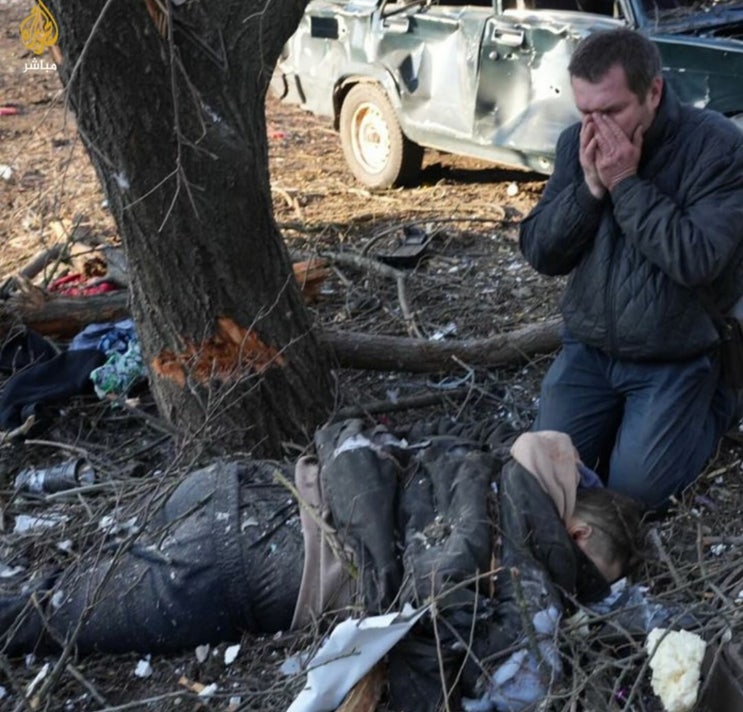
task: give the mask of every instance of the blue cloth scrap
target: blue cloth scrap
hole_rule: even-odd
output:
[[[127,350],[130,341],[136,338],[134,323],[130,318],[114,322],[98,323],[90,324],[75,336],[67,349],[74,350],[95,348],[107,354],[114,352],[123,353]]]
[[[589,468],[581,462],[577,462],[577,466],[580,478],[579,483],[579,488],[589,489],[590,488],[603,488],[604,484],[596,472]]]

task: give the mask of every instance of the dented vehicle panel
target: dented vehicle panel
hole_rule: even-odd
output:
[[[575,44],[591,32],[629,25],[647,34],[660,48],[666,78],[683,101],[721,111],[743,124],[743,0],[723,2],[691,0],[495,0],[488,2],[437,4],[431,0],[311,0],[298,29],[284,48],[271,85],[280,98],[335,121],[349,166],[359,180],[372,187],[386,187],[415,180],[424,147],[551,173],[557,136],[577,118],[567,68]]]

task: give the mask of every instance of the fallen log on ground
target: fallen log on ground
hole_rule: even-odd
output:
[[[345,331],[319,331],[319,338],[333,354],[339,366],[347,368],[389,371],[428,372],[442,372],[461,368],[461,362],[475,366],[499,366],[526,361],[531,355],[552,352],[560,346],[559,332],[562,321],[558,316],[545,321],[520,327],[512,331],[485,338],[435,341],[417,338]],[[119,320],[129,315],[128,291],[123,290],[100,295],[84,297],[22,298],[18,295],[5,304],[5,309],[10,310],[29,328],[43,335],[70,338],[90,323]]]
[[[555,351],[560,344],[561,317],[553,317],[546,321],[521,327],[512,331],[485,338],[442,341],[434,341],[416,338],[334,331],[320,332],[320,338],[333,353],[339,365],[343,367],[372,370],[405,371],[422,373],[448,371],[455,367],[461,370],[461,362],[474,366],[499,366],[526,361],[530,355]]]
[[[50,298],[45,296],[41,289],[30,293],[20,292],[9,299],[2,307],[4,311],[11,313],[30,329],[42,335],[69,339],[91,323],[116,321],[129,316],[129,297],[128,290],[123,290],[85,297],[69,297],[55,296]]]

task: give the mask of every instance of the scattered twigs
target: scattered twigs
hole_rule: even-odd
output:
[[[388,400],[377,400],[355,406],[344,407],[338,410],[333,417],[333,421],[376,414],[394,412],[416,408],[420,408],[438,404],[450,400],[455,400],[465,396],[470,392],[470,388],[458,388],[450,391],[435,393],[423,393],[400,398],[394,401]]]
[[[24,443],[28,446],[40,446],[49,447],[74,453],[82,457],[90,458],[90,454],[87,449],[67,443],[38,439],[27,439]]]
[[[398,299],[404,320],[407,326],[408,333],[412,336],[423,339],[423,335],[417,325],[412,311],[410,308],[407,297],[405,285],[405,278],[399,275],[396,280]]]
[[[733,546],[738,546],[743,545],[743,536],[734,536],[724,535],[709,535],[701,537],[701,541],[704,546],[710,546],[716,544],[723,544]]]
[[[680,589],[684,588],[685,583],[679,574],[671,558],[662,542],[657,528],[653,527],[648,534],[648,538],[656,550],[660,558],[668,568],[670,574],[676,586]]]
[[[105,698],[89,680],[71,663],[67,663],[65,670],[84,688],[99,705],[106,707],[108,703]]]
[[[373,258],[366,257],[361,254],[354,253],[323,251],[319,251],[318,256],[338,264],[350,266],[365,271],[370,272],[394,279],[398,279],[406,277],[405,273]]]

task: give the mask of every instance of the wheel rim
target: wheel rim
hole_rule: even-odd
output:
[[[368,102],[364,102],[357,107],[353,115],[351,125],[351,143],[353,152],[357,160],[367,173],[380,173],[386,166],[389,158],[391,141],[388,125],[377,106]]]

